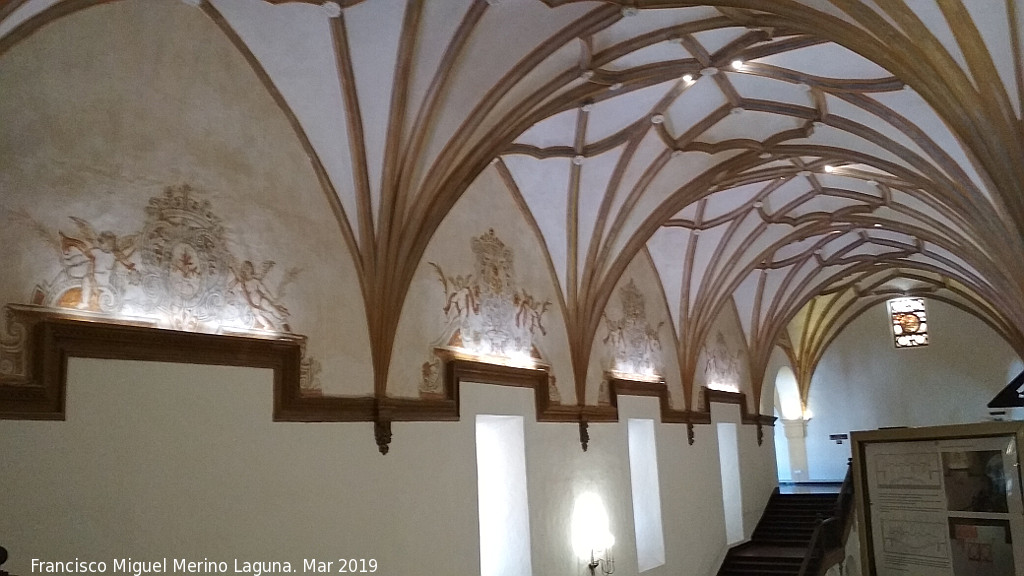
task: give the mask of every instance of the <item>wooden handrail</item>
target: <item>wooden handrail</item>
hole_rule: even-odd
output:
[[[830,552],[842,549],[852,523],[853,483],[852,468],[848,460],[848,468],[831,516],[820,520],[812,533],[807,552],[799,570],[798,576],[819,576],[832,566],[842,561],[843,554],[831,555],[835,559],[831,561],[825,561],[830,557]],[[812,564],[815,559],[821,559],[814,574],[809,573]]]

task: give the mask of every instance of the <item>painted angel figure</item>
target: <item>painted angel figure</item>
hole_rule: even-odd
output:
[[[439,265],[429,262],[436,272],[444,290],[446,299],[443,311],[448,319],[452,319],[451,310],[455,310],[455,320],[471,314],[476,314],[480,313],[479,294],[479,287],[474,281],[472,275],[458,275],[454,277],[447,277]]]
[[[602,314],[608,332],[602,342],[609,345],[617,352],[624,340],[625,319],[621,319],[616,321],[609,318],[606,314]]]
[[[78,227],[77,237],[68,236],[59,231],[60,245],[65,271],[69,278],[79,279],[81,283],[81,296],[77,308],[97,311],[101,309],[100,295],[104,291],[110,292],[115,299],[122,297],[126,284],[138,284],[140,275],[131,259],[136,247],[137,234],[119,237],[111,231],[97,232],[87,221],[74,217],[70,218]]]
[[[539,329],[543,335],[546,335],[546,330],[542,323],[543,315],[551,305],[551,301],[547,300],[542,303],[537,301],[533,296],[523,290],[514,294],[513,303],[516,307],[516,325],[520,327],[527,328],[532,335],[535,329]]]
[[[287,321],[289,313],[286,307],[277,300],[263,281],[274,264],[273,260],[262,263],[260,272],[256,272],[253,262],[246,259],[237,270],[234,266],[230,267],[234,277],[228,286],[228,291],[236,288],[247,304],[258,322],[266,329],[281,329],[285,331],[291,331]]]

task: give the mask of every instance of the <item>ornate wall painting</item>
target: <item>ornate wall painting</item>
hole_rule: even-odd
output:
[[[603,315],[604,335],[601,340],[604,347],[604,354],[601,360],[603,378],[598,388],[597,403],[602,406],[611,404],[609,378],[653,382],[664,382],[665,369],[662,358],[662,347],[659,333],[665,322],[653,327],[647,318],[645,298],[631,277],[627,284],[618,290],[620,309],[618,314],[606,311]]]
[[[275,261],[265,260],[259,264],[238,258],[231,250],[231,235],[206,199],[189,185],[168,186],[162,195],[150,198],[141,227],[130,231],[97,230],[86,218],[69,217],[73,225],[50,239],[59,257],[59,272],[49,280],[36,285],[30,299],[32,307],[8,305],[5,315],[5,330],[0,340],[0,379],[24,380],[27,375],[26,346],[32,309],[51,310],[63,316],[92,317],[183,331],[232,334],[260,332],[292,335],[289,310],[284,303],[287,289],[302,272],[296,268],[278,271]],[[319,361],[304,355],[302,370],[302,392],[311,395],[320,394]]]
[[[606,313],[603,315],[605,334],[602,340],[605,347],[604,367],[606,371],[623,378],[656,381],[662,381],[665,371],[662,359],[662,349],[659,333],[665,322],[662,322],[653,328],[647,319],[645,298],[632,279],[618,291],[621,308],[621,317],[613,318]]]
[[[535,342],[535,336],[548,334],[543,320],[552,303],[549,299],[542,300],[517,284],[513,252],[495,233],[492,228],[485,233],[470,240],[475,266],[474,272],[452,275],[446,274],[440,265],[429,261],[443,290],[443,302],[440,308],[446,323],[442,334],[430,346],[429,359],[423,363],[419,390],[421,397],[438,397],[444,394],[441,372],[443,367],[439,352],[473,357],[489,362],[532,367],[544,362]],[[549,386],[552,401],[558,402],[560,397],[553,375]]]
[[[740,392],[740,370],[743,354],[742,350],[734,352],[729,348],[724,333],[718,330],[712,342],[705,342],[702,348],[702,367],[705,385],[711,389],[735,392]]]

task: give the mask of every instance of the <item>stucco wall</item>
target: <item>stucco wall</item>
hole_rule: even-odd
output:
[[[271,373],[252,369],[72,359],[68,387],[67,422],[0,421],[1,484],[8,496],[0,522],[0,533],[13,556],[5,567],[13,573],[30,574],[30,558],[54,560],[133,558],[137,560],[186,557],[201,560],[289,560],[296,566],[305,558],[376,558],[382,574],[419,574],[427,567],[455,575],[479,573],[474,413],[523,414],[534,574],[580,574],[571,550],[569,526],[574,497],[584,490],[595,490],[607,504],[616,541],[617,574],[636,574],[625,417],[657,418],[657,404],[650,398],[625,398],[620,423],[592,425],[589,451],[580,450],[575,424],[535,423],[531,391],[470,383],[464,386],[462,420],[456,423],[396,423],[390,454],[377,454],[370,423],[308,424],[271,422]],[[696,444],[687,445],[685,426],[656,424],[667,564],[644,574],[713,574],[726,548],[715,426],[696,426]],[[772,467],[772,445],[757,446],[752,427],[740,426],[739,439],[745,510],[759,508],[773,484],[760,469]]]
[[[895,349],[888,331],[889,322],[884,304],[868,310],[843,331],[824,355],[812,380],[808,402],[812,418],[808,424],[806,440],[810,478],[817,480],[841,479],[845,474],[851,444],[838,445],[828,439],[829,434],[893,426],[922,426],[982,421],[988,418],[987,404],[1007,383],[1007,370],[1018,356],[981,321],[940,301],[927,300],[930,345],[912,349]]]

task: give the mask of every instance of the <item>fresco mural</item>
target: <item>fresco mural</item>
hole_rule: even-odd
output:
[[[513,252],[496,234],[492,228],[485,233],[471,239],[470,245],[476,267],[472,273],[449,275],[437,263],[429,262],[436,274],[443,291],[444,300],[441,309],[445,319],[445,328],[441,336],[432,343],[429,360],[423,363],[420,390],[421,396],[433,396],[443,393],[440,375],[441,363],[435,352],[435,348],[445,348],[479,357],[495,359],[512,364],[533,365],[542,359],[534,341],[536,334],[547,335],[543,317],[553,304],[549,299],[542,300],[517,284]],[[557,401],[558,396],[557,388],[552,377],[552,399]]]
[[[302,274],[299,268],[279,270],[274,260],[253,261],[237,257],[231,250],[232,239],[221,218],[214,213],[211,203],[188,184],[165,187],[163,194],[149,199],[140,229],[124,231],[98,230],[85,218],[69,216],[72,225],[47,239],[59,256],[59,272],[51,279],[36,285],[29,300],[33,306],[74,312],[176,330],[215,333],[271,332],[292,334],[288,308],[283,304],[289,286]],[[0,376],[14,376],[25,361],[20,357],[27,332],[18,320],[17,307],[7,307],[5,335],[0,343]],[[319,393],[319,361],[305,356],[302,368],[304,393]],[[44,227],[35,222],[31,227],[40,232]],[[25,213],[20,220],[31,219]]]
[[[702,350],[704,381],[706,386],[711,389],[739,392],[740,370],[743,350],[731,351],[722,332],[717,331],[713,342],[707,342],[703,345]]]
[[[652,327],[647,319],[645,298],[631,278],[628,283],[619,289],[618,293],[621,306],[621,317],[614,319],[605,313],[603,317],[606,332],[602,341],[606,347],[605,370],[632,378],[640,377],[644,379],[659,380],[663,378],[665,372],[661,355],[662,349],[659,333],[665,322]]]
[[[271,287],[271,274],[277,263],[267,259],[258,265],[249,260],[241,260],[230,252],[228,235],[220,218],[214,214],[209,201],[201,199],[188,184],[166,188],[163,195],[149,199],[145,220],[140,230],[121,233],[107,230],[97,231],[85,218],[69,217],[75,226],[72,232],[58,231],[57,247],[61,258],[61,270],[54,279],[36,286],[31,302],[36,305],[92,311],[115,317],[140,317],[156,319],[162,327],[190,331],[217,332],[225,328],[290,332],[288,309],[282,303],[288,287],[302,271],[295,268],[284,270]]]

